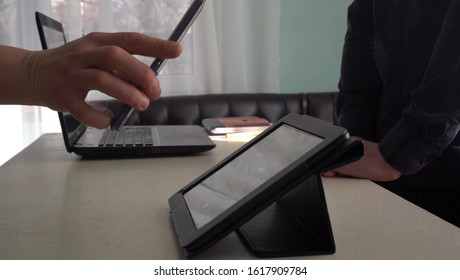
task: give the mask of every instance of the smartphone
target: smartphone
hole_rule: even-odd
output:
[[[187,32],[193,23],[200,13],[204,6],[206,0],[194,0],[191,4],[188,9],[175,28],[170,36],[168,40],[178,42],[180,42]],[[133,108],[123,103],[120,108],[115,113],[110,126],[111,130],[116,130],[122,126],[130,116],[134,110]],[[156,58],[153,62],[150,67],[156,75],[158,75],[168,59],[160,58]],[[143,91],[142,87],[138,87],[139,90]]]

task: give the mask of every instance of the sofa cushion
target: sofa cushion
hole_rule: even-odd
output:
[[[161,97],[157,100],[152,102],[150,106],[145,112],[134,112],[127,124],[134,125],[175,125],[190,124],[201,125],[201,120],[205,118],[218,117],[253,116],[257,116],[265,118],[271,122],[275,122],[290,113],[305,114],[332,122],[336,124],[334,105],[336,92],[329,92],[327,93],[306,93],[284,94],[258,93],[239,93],[172,96]]]

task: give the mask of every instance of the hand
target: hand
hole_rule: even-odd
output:
[[[135,33],[92,33],[86,36],[57,48],[44,51],[32,52],[25,56],[24,60],[26,69],[27,92],[30,102],[34,105],[46,106],[54,110],[71,113],[74,117],[84,124],[98,128],[104,128],[109,126],[113,113],[108,110],[101,112],[84,102],[89,90],[99,90],[140,111],[147,109],[151,100],[158,98],[161,92],[159,83],[155,74],[149,67],[134,57],[133,54],[165,58],[173,58],[179,56],[182,50],[178,43],[158,39]],[[140,92],[136,87],[138,85],[144,89],[144,93]]]
[[[383,182],[386,181],[392,181],[396,180],[401,177],[402,174],[397,170],[387,163],[381,154],[378,148],[378,143],[371,142],[366,140],[362,140],[365,146],[365,151],[363,157],[357,161],[344,166],[332,171],[325,172],[323,175],[325,177],[334,177],[338,175],[343,175],[358,178],[365,178],[370,180]]]

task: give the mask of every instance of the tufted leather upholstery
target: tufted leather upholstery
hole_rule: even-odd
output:
[[[287,114],[292,113],[305,114],[335,123],[337,122],[334,106],[336,92],[323,92],[321,93],[272,94],[268,93],[226,94],[215,94],[193,95],[176,96],[162,97],[152,103],[145,112],[134,112],[127,124],[134,125],[169,125],[192,124],[200,125],[203,118],[217,117],[246,116],[257,116],[265,118],[271,122],[275,122]]]

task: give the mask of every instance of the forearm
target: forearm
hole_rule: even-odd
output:
[[[32,52],[27,50],[5,46],[0,46],[0,53],[2,54],[0,57],[0,104],[14,104],[37,105],[30,92],[31,87],[30,82],[34,79],[30,79],[29,74],[31,60],[30,59]]]
[[[57,111],[70,113],[78,120],[86,125],[98,128],[106,128],[110,123],[114,113],[109,110],[101,110],[93,107],[85,101],[89,90],[98,90],[140,111],[145,110],[149,105],[151,100],[157,99],[162,92],[155,72],[132,55],[134,54],[168,59],[178,57],[182,50],[178,43],[131,32],[111,33],[95,32],[56,48],[34,52],[10,47],[0,46],[0,104],[16,104],[45,106]],[[139,87],[144,90],[140,92]]]
[[[352,135],[359,136],[373,141],[375,125],[375,120],[378,108],[381,80],[375,63],[374,52],[373,6],[372,1],[355,0],[348,10],[348,29],[346,34],[342,57],[341,73],[339,85],[339,95],[337,99],[337,111],[339,118],[339,124],[347,128]]]
[[[412,102],[403,112],[400,120],[380,143],[382,154],[389,163],[405,174],[412,174],[417,172],[432,160],[438,157],[451,143],[457,136],[460,129],[459,121],[460,117],[460,39],[458,35],[460,31],[460,0],[452,0],[443,21],[441,28],[424,74],[424,78],[418,86],[412,90]]]

